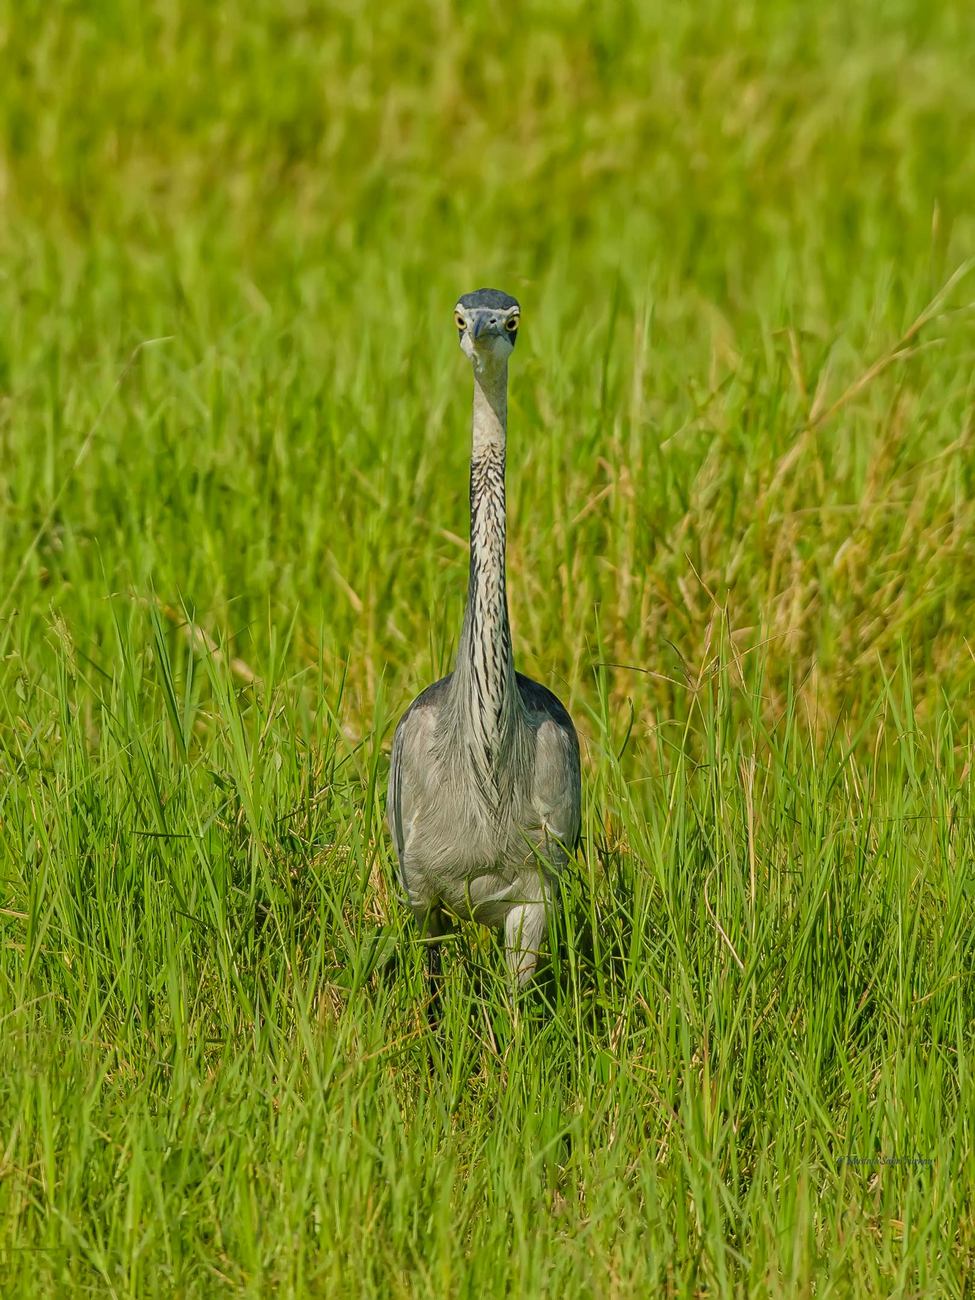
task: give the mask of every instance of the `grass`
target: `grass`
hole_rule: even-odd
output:
[[[1,4],[0,329],[0,1288],[4,1295],[957,1296],[969,1295],[975,1260],[972,707],[975,546],[973,367],[975,40],[965,4],[709,3],[382,6],[105,0],[96,6]],[[512,1009],[491,937],[468,929],[448,952],[445,1021],[436,1045],[425,1028],[421,956],[396,898],[382,813],[391,726],[412,695],[451,663],[465,592],[469,379],[449,317],[457,293],[487,282],[519,295],[525,315],[511,376],[510,585],[518,666],[553,686],[574,712],[584,745],[584,845],[565,882],[551,968],[534,995]]]

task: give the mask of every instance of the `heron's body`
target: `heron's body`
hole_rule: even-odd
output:
[[[578,837],[580,822],[580,771],[578,741],[569,715],[551,691],[514,671],[505,584],[505,464],[507,364],[518,322],[518,303],[497,291],[483,290],[461,299],[456,313],[462,346],[473,362],[475,383],[471,477],[471,559],[468,598],[455,671],[426,689],[403,715],[394,737],[388,800],[388,818],[404,887],[416,919],[429,936],[442,934],[449,915],[505,928],[509,965],[522,982],[533,974],[553,897],[553,878]]]
[[[510,774],[491,788],[470,755],[467,762],[457,758],[451,732],[455,716],[455,673],[432,685],[413,703],[397,728],[390,788],[390,825],[399,856],[401,878],[415,913],[424,921],[429,910],[444,907],[456,916],[495,926],[504,924],[512,907],[522,904],[546,904],[552,890],[550,877],[578,836],[578,799],[571,791],[571,779],[578,770],[578,748],[570,717],[553,694],[532,680],[516,674],[518,720],[492,759],[492,769]],[[544,912],[537,919],[544,928]]]

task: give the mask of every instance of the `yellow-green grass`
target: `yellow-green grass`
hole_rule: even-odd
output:
[[[0,1293],[7,1295],[961,1296],[975,1267],[972,702],[975,547],[973,388],[975,33],[967,4],[709,1],[702,4],[386,5],[103,3],[0,5]],[[451,664],[465,595],[469,375],[450,322],[456,295],[485,283],[518,295],[524,321],[510,376],[509,583],[518,666],[554,687],[575,715],[584,746],[585,828],[540,988],[512,1008],[495,943],[467,929],[448,950],[444,1025],[435,1041],[426,1026],[421,954],[397,899],[382,813],[390,729],[411,696]]]

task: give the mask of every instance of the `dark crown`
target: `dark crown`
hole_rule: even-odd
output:
[[[489,288],[482,288],[462,296],[458,304],[466,308],[482,308],[500,310],[507,310],[519,306],[518,300],[500,290]]]

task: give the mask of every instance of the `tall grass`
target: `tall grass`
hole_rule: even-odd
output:
[[[108,0],[98,5],[0,7],[0,124],[0,1291],[5,1295],[964,1295],[975,1266],[972,691],[975,542],[972,445],[974,36],[964,4],[861,6],[744,3],[384,7],[287,2],[207,7]],[[584,844],[566,876],[549,969],[532,995],[512,1005],[492,936],[468,928],[447,948],[444,1023],[436,1040],[426,1028],[421,956],[396,896],[382,817],[390,727],[412,694],[451,664],[465,591],[469,377],[449,324],[456,294],[487,282],[519,295],[525,327],[512,365],[509,562],[517,663],[564,697],[584,739]]]

